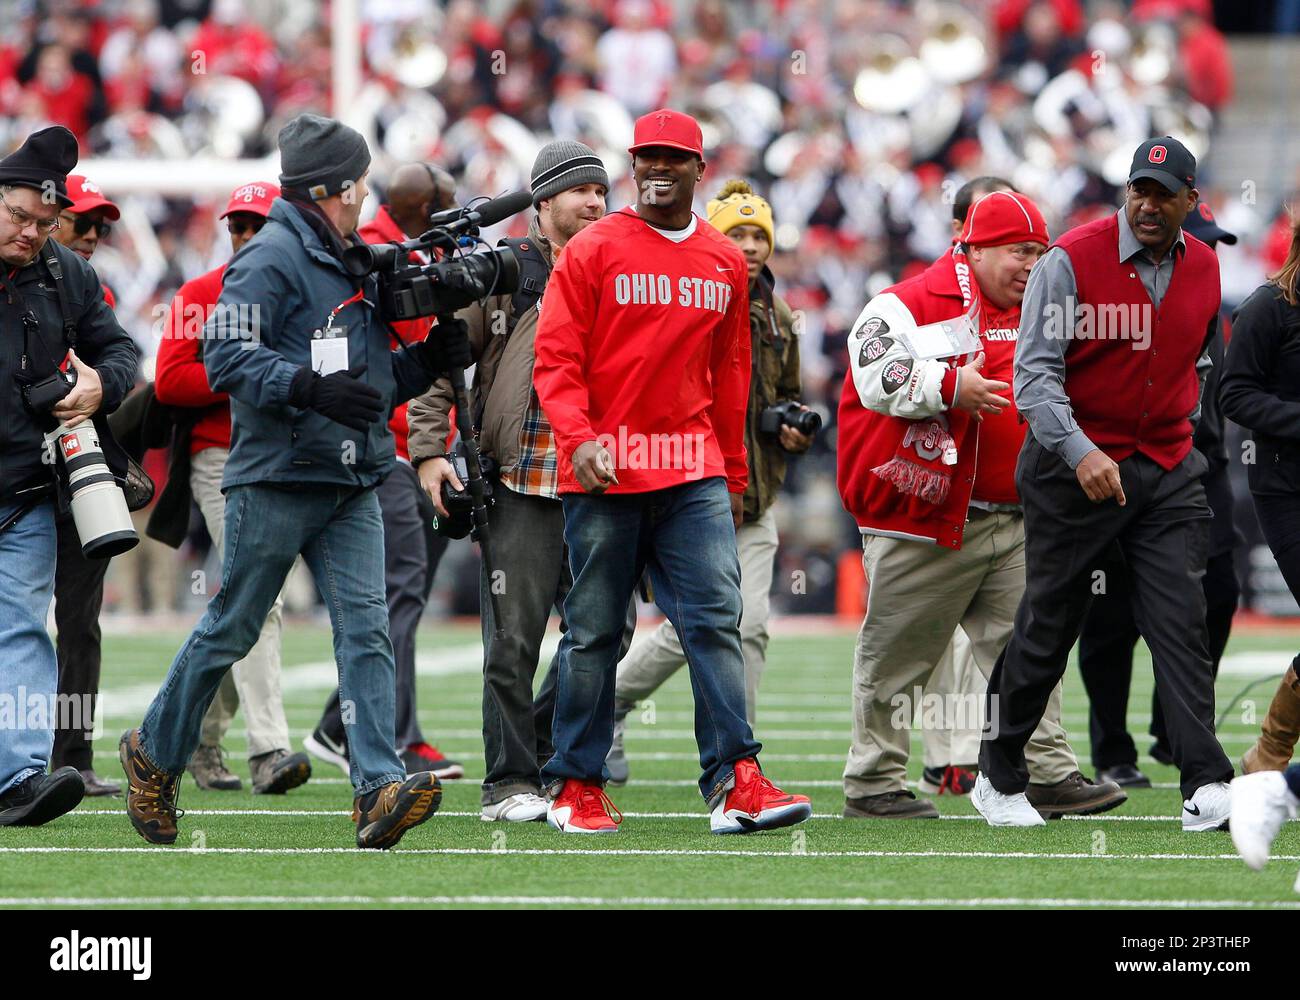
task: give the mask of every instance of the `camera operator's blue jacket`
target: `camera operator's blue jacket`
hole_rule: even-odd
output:
[[[225,272],[219,302],[204,330],[204,362],[211,389],[230,394],[232,414],[231,448],[222,488],[255,483],[373,486],[387,476],[395,461],[395,442],[385,420],[379,420],[361,433],[313,411],[288,405],[290,382],[299,368],[310,365],[313,333],[324,327],[330,312],[356,293],[341,262],[330,253],[293,204],[277,198],[261,231],[233,257]],[[382,393],[390,409],[428,388],[431,380],[413,354],[390,351],[389,328],[375,312],[376,280],[372,275],[363,284],[364,299],[339,310],[334,326],[346,328],[349,367],[367,365],[362,379]]]

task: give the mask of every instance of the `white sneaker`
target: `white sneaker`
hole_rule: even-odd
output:
[[[1230,832],[1237,851],[1249,867],[1255,870],[1261,870],[1269,859],[1270,846],[1286,820],[1295,818],[1300,801],[1291,791],[1281,771],[1262,771],[1239,777],[1233,780],[1229,788],[1231,811]]]
[[[1046,821],[1032,806],[1023,792],[1009,795],[998,792],[984,773],[980,773],[970,794],[972,804],[991,826],[1029,827],[1046,825]]]
[[[482,806],[481,821],[532,822],[543,820],[547,815],[548,804],[545,799],[534,793],[521,792],[511,795],[499,802]]]
[[[1222,829],[1227,828],[1230,814],[1229,786],[1227,782],[1218,782],[1199,786],[1189,800],[1184,800],[1182,814],[1182,824],[1184,832],[1196,832]]]

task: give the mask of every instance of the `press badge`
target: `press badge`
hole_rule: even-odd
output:
[[[899,339],[913,357],[924,360],[944,358],[978,352],[980,345],[978,334],[978,303],[973,303],[970,311],[963,315],[946,321],[924,325],[911,330],[901,331],[891,334]]]
[[[314,331],[311,343],[311,369],[322,377],[336,372],[349,370],[348,351],[348,343],[345,326],[328,325],[324,328]]]

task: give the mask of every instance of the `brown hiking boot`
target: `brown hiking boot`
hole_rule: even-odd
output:
[[[1027,800],[1045,819],[1055,819],[1065,815],[1090,815],[1104,812],[1119,806],[1127,800],[1127,793],[1112,781],[1092,782],[1076,770],[1061,781],[1053,784],[1029,784],[1025,792]]]
[[[937,809],[931,802],[917,799],[913,792],[906,790],[897,790],[876,795],[857,798],[846,798],[843,814],[844,818],[891,819],[938,819],[940,814]]]
[[[222,749],[216,745],[201,745],[195,749],[187,768],[194,778],[199,788],[204,790],[235,791],[243,789],[241,779],[227,768],[224,762]]]
[[[1271,702],[1257,742],[1242,756],[1241,765],[1244,774],[1270,770],[1283,771],[1290,761],[1297,741],[1300,737],[1300,678],[1293,663],[1283,677]]]
[[[394,782],[355,800],[352,818],[357,825],[357,846],[364,849],[387,849],[396,845],[406,831],[428,820],[439,806],[442,794],[441,784],[435,774],[426,771],[413,774],[403,782]]]
[[[139,744],[139,729],[133,729],[124,733],[119,743],[119,755],[127,780],[127,814],[136,830],[146,841],[156,844],[173,844],[177,838],[178,832],[176,822],[181,813],[177,806],[181,774],[170,775],[157,768],[142,751]]]
[[[311,766],[306,753],[292,753],[286,749],[279,749],[248,758],[254,794],[282,794],[307,782],[311,775]]]

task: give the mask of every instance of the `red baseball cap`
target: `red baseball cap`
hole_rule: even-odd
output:
[[[248,212],[264,218],[268,216],[272,203],[281,193],[278,186],[269,182],[253,182],[241,186],[234,191],[226,208],[219,218],[223,219],[235,212]]]
[[[74,214],[82,214],[103,207],[105,217],[114,221],[120,219],[120,210],[113,202],[104,197],[98,185],[80,175],[68,175],[66,180],[67,192],[72,204],[65,209]]]
[[[627,151],[634,153],[641,149],[653,147],[667,147],[683,150],[703,159],[703,140],[699,123],[689,115],[669,109],[660,109],[646,114],[637,119],[634,128],[634,141]]]
[[[1019,192],[997,191],[982,196],[974,203],[968,213],[959,241],[969,246],[996,246],[1031,241],[1047,247],[1050,241],[1046,222],[1040,210],[1031,199]]]

